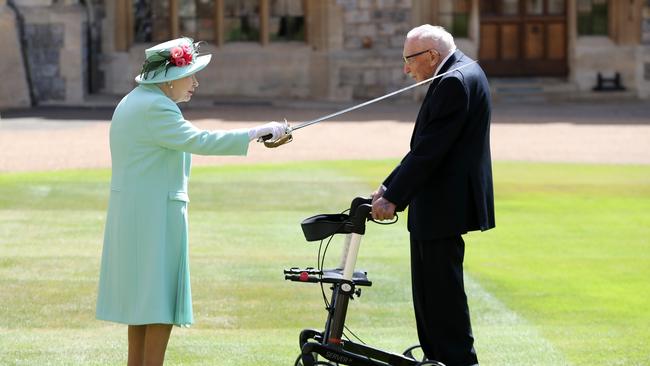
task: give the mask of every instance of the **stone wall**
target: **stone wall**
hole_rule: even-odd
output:
[[[270,98],[313,98],[343,101],[376,97],[404,86],[410,81],[403,73],[401,56],[404,37],[410,28],[411,0],[349,0],[323,1],[319,0],[311,19],[317,23],[310,44],[297,42],[283,43],[273,43],[263,46],[257,43],[227,43],[219,47],[208,45],[202,50],[213,53],[212,63],[198,75],[201,83],[200,92],[204,95],[213,95],[216,99],[222,96],[232,97],[236,96]],[[134,86],[133,78],[138,71],[143,60],[144,49],[152,44],[135,44],[126,52],[119,52],[104,45],[100,71],[105,74],[103,91],[112,94],[125,94]],[[105,23],[111,23],[115,15],[107,8]],[[110,38],[110,29],[105,27],[103,37],[107,42]]]
[[[574,80],[581,91],[590,91],[596,83],[596,76],[598,72],[609,78],[616,73],[620,73],[623,85],[629,95],[644,98],[650,98],[650,0],[645,0],[642,9],[641,23],[636,25],[640,28],[640,42],[636,43],[625,42],[617,43],[609,37],[578,37],[574,53],[575,57],[573,64],[574,70]]]
[[[24,45],[28,59],[28,65],[30,74],[32,78],[32,85],[36,104],[47,101],[64,101],[66,96],[65,81],[61,74],[60,53],[64,43],[64,24],[25,24],[25,35],[26,43]]]
[[[643,10],[641,36],[641,43],[638,48],[637,55],[638,62],[637,71],[637,81],[638,93],[641,98],[650,98],[650,0],[646,0]]]
[[[408,77],[403,73],[402,50],[403,44],[406,34],[412,27],[411,20],[412,2],[408,0],[337,0],[337,4],[342,8],[343,20],[343,51],[335,61],[340,69],[339,76],[339,83],[341,87],[351,89],[350,97],[356,99],[366,99],[376,97],[401,88],[408,82]],[[400,97],[408,97],[412,94],[406,93]]]
[[[305,99],[310,97],[310,79],[309,74],[311,49],[305,44],[299,43],[277,44],[273,43],[266,46],[254,43],[233,43],[219,47],[209,44],[201,45],[201,53],[212,54],[211,63],[196,75],[200,84],[198,94],[204,96],[212,96],[215,100],[221,97],[283,98],[298,98]],[[139,73],[144,57],[145,49],[152,44],[135,44],[126,52],[115,52],[102,56],[102,71],[106,76],[103,91],[110,94],[126,94],[137,85],[133,79]]]
[[[219,47],[208,45],[202,50],[213,54],[213,61],[200,75],[200,94],[216,99],[224,97],[296,98],[345,101],[370,99],[411,84],[412,80],[403,73],[402,48],[405,35],[415,25],[434,22],[431,3],[420,0],[309,0],[308,27],[309,41],[286,43],[227,43]],[[22,62],[18,51],[0,65],[1,74],[13,78],[0,93],[0,107],[8,103],[18,106],[29,104],[29,79],[35,104],[83,105],[88,93],[126,94],[135,84],[133,79],[142,64],[144,49],[153,45],[137,43],[125,51],[116,51],[117,2],[101,0],[81,2],[77,0],[12,0],[20,14],[7,11],[6,0],[0,0],[0,44],[4,50],[23,47],[27,59]],[[577,85],[581,91],[591,91],[596,82],[596,73],[601,72],[608,77],[619,71],[629,91],[646,98],[650,97],[650,0],[643,0],[643,12],[640,23],[640,42],[621,42],[615,37],[578,37],[569,31],[570,51],[569,66],[571,70],[568,82]],[[478,0],[473,0],[469,38],[455,40],[458,47],[470,56],[476,56],[480,37],[479,30]],[[425,92],[423,87],[392,98],[411,98]],[[20,71],[20,64],[27,65],[29,73]],[[576,28],[572,17],[567,26]],[[24,20],[21,25],[16,24],[17,16]],[[17,41],[22,31],[24,42]]]
[[[3,82],[0,85],[0,109],[24,107],[29,107],[31,103],[29,84],[22,52],[20,39],[19,26],[20,21],[16,16],[12,8],[7,5],[5,0],[0,0],[0,49],[4,51],[3,60],[0,64],[0,74],[3,78]]]
[[[87,69],[88,65],[86,13],[84,7],[69,1],[58,4],[32,0],[33,1],[17,1],[16,8],[24,20],[23,25],[24,38],[23,45],[29,70],[34,104],[40,105],[51,104],[83,104],[87,89]]]
[[[597,74],[600,73],[606,77],[613,77],[616,73],[620,73],[623,85],[627,90],[636,91],[636,67],[637,63],[636,46],[618,45],[610,38],[605,36],[599,37],[590,36],[592,37],[578,37],[575,44],[575,59],[573,60],[574,76],[574,81],[580,91],[591,91],[597,82]]]

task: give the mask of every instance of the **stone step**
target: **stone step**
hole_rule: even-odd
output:
[[[576,86],[562,78],[492,78],[489,80],[493,99],[500,102],[544,102],[564,99],[573,94],[577,94],[578,90]]]

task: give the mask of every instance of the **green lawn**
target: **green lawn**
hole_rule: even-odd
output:
[[[497,215],[497,230],[466,236],[466,274],[478,354],[482,365],[650,365],[650,166],[499,163],[494,166]],[[298,222],[316,213],[334,213],[343,210],[355,195],[367,195],[392,168],[394,161],[358,161],[194,168],[190,188],[191,269],[196,324],[190,329],[173,329],[167,357],[169,365],[291,365],[298,352],[298,332],[304,328],[322,328],[325,317],[319,286],[283,281],[283,267],[315,265],[317,245],[305,242]],[[109,174],[105,169],[40,173],[0,174],[0,365],[83,365],[125,364],[126,327],[93,320]],[[407,236],[404,216],[396,226],[370,225],[361,247],[358,266],[367,270],[373,285],[351,304],[347,325],[367,343],[399,352],[416,341],[410,298]],[[341,238],[334,240],[327,259],[330,264],[337,262]]]

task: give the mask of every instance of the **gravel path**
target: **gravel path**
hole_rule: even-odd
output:
[[[650,104],[641,102],[591,104],[580,103],[542,104],[495,104],[491,134],[493,161],[534,161],[650,164]],[[56,170],[62,169],[110,167],[108,132],[111,109],[38,108],[24,111],[8,111],[0,113],[0,172]],[[239,163],[277,162],[306,160],[399,158],[406,152],[418,105],[412,102],[395,102],[379,104],[343,115],[336,119],[296,131],[293,142],[276,149],[266,149],[260,144],[252,143],[248,157],[214,157],[194,156],[194,165],[211,165]],[[185,108],[185,116],[199,127],[206,129],[228,129],[252,126],[272,119],[279,120],[286,117],[293,121],[309,120],[350,106],[305,102],[278,104],[231,104]]]

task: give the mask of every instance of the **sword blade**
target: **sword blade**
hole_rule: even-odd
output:
[[[461,69],[465,67],[473,64],[477,62],[475,59],[474,61],[430,78],[417,83],[379,97],[331,114],[326,115],[313,120],[308,121],[301,123],[294,127],[291,127],[291,132],[326,120],[363,107],[377,102],[403,92],[427,83],[432,81],[443,76]]]

